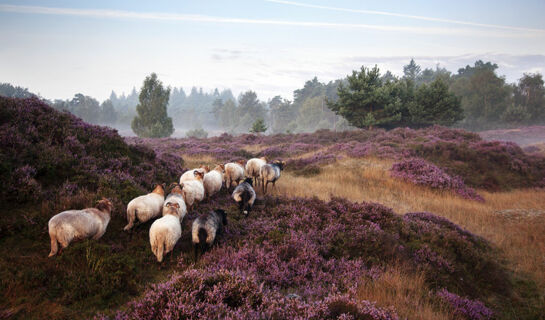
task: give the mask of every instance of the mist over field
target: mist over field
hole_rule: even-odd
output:
[[[545,2],[530,0],[514,3],[491,1],[422,2],[300,1],[273,0],[209,1],[26,1],[0,0],[0,232],[0,319],[274,319],[459,320],[545,319],[545,82]]]

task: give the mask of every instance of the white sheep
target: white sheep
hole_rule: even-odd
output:
[[[233,192],[232,196],[234,200],[238,203],[240,212],[248,215],[252,208],[256,198],[256,194],[253,188],[252,183],[252,178],[246,178],[242,183],[237,186]]]
[[[180,207],[178,203],[172,202],[168,202],[165,206],[164,216],[154,221],[150,228],[149,234],[151,249],[156,257],[158,262],[162,262],[164,255],[172,251],[177,242],[181,236],[181,226],[179,212]]]
[[[233,183],[234,182],[237,186],[244,178],[245,169],[244,171],[245,160],[240,160],[238,161],[233,163],[229,163],[225,164],[225,176],[224,174],[225,184],[227,189],[230,189]]]
[[[205,192],[204,188],[203,181],[204,174],[196,170],[195,169],[194,173],[196,180],[185,181],[181,183],[183,194],[184,200],[188,208],[188,211],[192,209],[195,202],[201,202],[204,198]]]
[[[203,254],[214,242],[217,236],[223,232],[223,226],[227,224],[227,220],[225,211],[221,209],[215,209],[217,210],[211,211],[207,214],[203,214],[193,221],[192,228],[192,241],[194,249],[194,255],[196,261],[199,253]]]
[[[164,202],[163,209],[163,217],[166,213],[165,212],[166,205],[170,202],[172,203],[176,203],[179,205],[178,212],[179,210],[178,216],[180,217],[180,221],[184,221],[183,220],[187,213],[187,209],[183,195],[183,191],[179,184],[178,184],[174,182],[171,186],[174,185],[174,188],[172,188],[169,194],[166,198]]]
[[[260,157],[262,158],[253,158],[249,160],[246,164],[245,170],[246,172],[246,176],[254,179],[254,183],[256,186],[259,181],[258,179],[260,175],[260,171],[261,167],[267,163],[267,159],[264,157]]]
[[[263,193],[266,194],[268,184],[271,183],[273,184],[273,187],[275,187],[275,183],[280,177],[282,169],[283,170],[285,163],[284,161],[277,160],[270,164],[266,164],[261,167],[260,172],[261,181],[262,185]]]
[[[180,184],[185,181],[195,180],[196,178],[194,174],[195,171],[201,172],[201,173],[205,174],[209,172],[210,171],[210,167],[206,165],[202,165],[200,166],[202,167],[189,170],[183,173],[180,179]]]
[[[136,219],[142,223],[160,215],[161,215],[162,208],[164,201],[164,186],[159,184],[158,184],[152,192],[146,195],[140,196],[130,201],[127,207],[127,216],[128,224],[124,228],[124,230],[130,230],[134,225]]]
[[[204,187],[207,199],[216,193],[220,191],[223,183],[224,171],[224,165],[219,163],[215,168],[204,175],[203,182]]]
[[[62,252],[62,249],[66,248],[73,240],[78,240],[90,238],[97,240],[101,238],[105,232],[110,220],[113,206],[111,202],[106,199],[101,199],[94,208],[88,208],[81,210],[72,210],[64,211],[52,217],[48,223],[48,228],[51,241],[51,250],[48,257],[50,257]],[[61,246],[60,252],[58,248],[59,242]]]

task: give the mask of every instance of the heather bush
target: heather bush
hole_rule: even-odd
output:
[[[466,319],[471,320],[485,320],[492,319],[495,314],[480,301],[461,297],[460,296],[450,292],[443,288],[437,292],[437,296],[441,299],[449,304],[451,308],[455,315],[460,316]]]
[[[382,205],[370,203],[356,203],[337,198],[327,202],[316,199],[265,197],[248,218],[242,216],[234,204],[226,208],[230,219],[219,245],[203,255],[197,264],[185,256],[178,261],[183,271],[171,280],[153,287],[141,298],[130,303],[125,310],[113,314],[112,318],[126,319],[179,318],[205,317],[216,311],[222,318],[245,319],[263,318],[280,319],[305,318],[316,319],[396,319],[394,312],[354,298],[358,283],[363,279],[375,279],[384,267],[394,262],[424,270],[430,291],[446,288],[451,292],[485,301],[503,300],[510,294],[509,277],[497,262],[497,253],[485,240],[466,231],[446,219],[427,213],[412,213],[401,217]],[[208,203],[203,203],[203,211],[225,202],[229,196],[224,194]]]
[[[165,283],[153,286],[141,300],[131,303],[127,311],[122,311],[116,314],[115,319],[215,319],[219,318],[224,319],[349,319],[390,320],[399,319],[393,311],[377,307],[371,302],[353,299],[345,295],[330,295],[325,298],[309,303],[295,296],[289,297],[277,292],[269,290],[258,283],[255,278],[245,276],[237,272],[224,270],[213,271],[203,270],[188,270]],[[95,319],[108,319],[108,317],[102,316]]]
[[[9,200],[38,202],[46,198],[56,197],[63,185],[70,185],[74,188],[84,188],[90,192],[102,191],[101,193],[113,196],[121,192],[120,199],[126,202],[137,193],[142,193],[157,181],[173,181],[182,169],[183,161],[180,157],[167,153],[156,154],[145,146],[129,146],[113,129],[88,124],[70,114],[57,111],[36,98],[20,99],[0,98],[0,177],[7,187],[0,190],[0,197],[4,206]]]
[[[440,168],[422,159],[412,159],[395,163],[390,170],[391,176],[402,179],[418,185],[427,186],[436,189],[445,190],[449,190],[464,198],[479,201],[485,201],[482,197],[475,192],[475,190],[466,186],[460,177],[452,177]]]

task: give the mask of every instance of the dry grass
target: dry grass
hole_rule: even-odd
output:
[[[434,305],[429,297],[429,290],[425,283],[425,276],[421,273],[409,274],[403,271],[404,268],[394,265],[386,270],[377,279],[373,280],[365,279],[358,288],[357,295],[358,298],[376,302],[380,307],[388,307],[393,306],[401,319],[438,320],[447,319],[451,319],[449,312],[444,306],[440,306]]]
[[[377,202],[392,208],[398,213],[426,211],[441,215],[496,244],[505,254],[514,270],[532,275],[541,288],[545,288],[545,191],[531,190],[519,190],[508,192],[491,193],[479,191],[485,199],[485,203],[466,200],[449,193],[435,191],[390,178],[388,171],[392,163],[391,161],[375,159],[347,159],[324,167],[319,175],[308,177],[295,176],[285,173],[278,183],[278,192],[290,196],[316,196],[327,201],[332,196],[343,197],[353,201]]]

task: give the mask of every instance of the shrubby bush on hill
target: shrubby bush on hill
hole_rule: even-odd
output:
[[[453,177],[449,175],[440,168],[422,159],[411,159],[395,163],[390,170],[392,176],[411,182],[418,185],[427,186],[435,189],[446,190],[450,190],[464,198],[480,201],[485,201],[481,196],[477,194],[475,190],[466,186],[461,178],[455,176]]]
[[[59,194],[71,195],[82,189],[99,193],[103,196],[115,197],[126,203],[133,197],[150,188],[153,183],[159,181],[174,181],[182,170],[183,160],[179,157],[165,152],[157,153],[145,146],[130,146],[118,135],[117,131],[106,127],[91,125],[68,113],[56,111],[37,98],[19,99],[0,97],[0,178],[7,186],[0,191],[0,198],[5,206],[10,200],[37,202],[43,199],[52,199]]]

